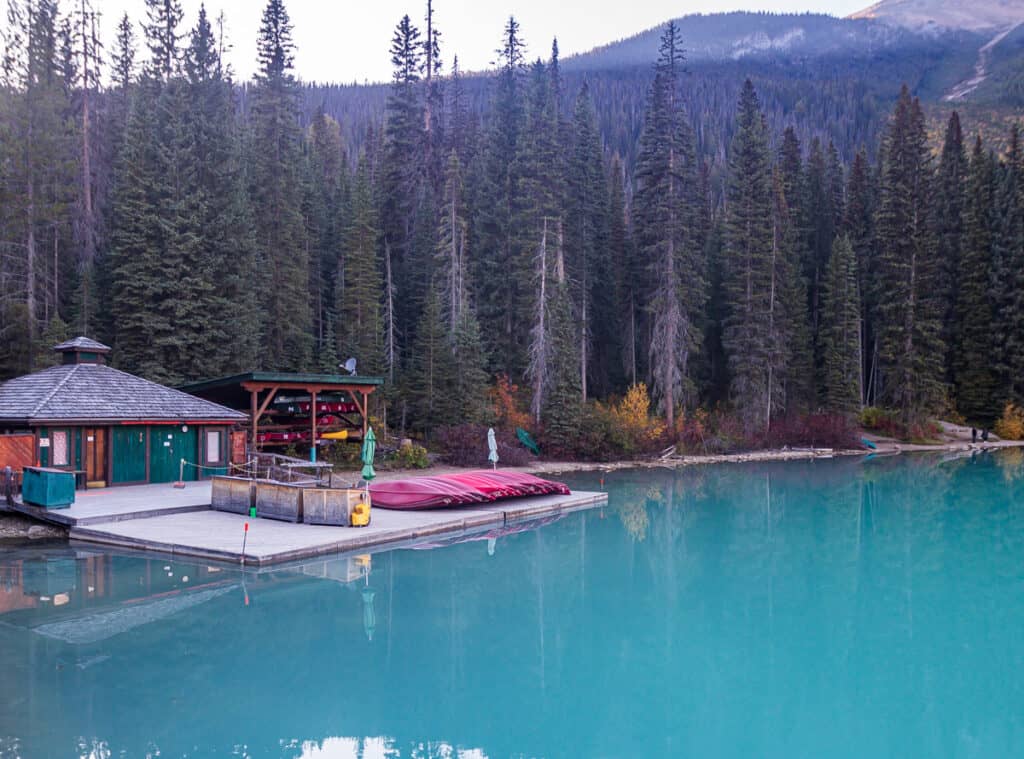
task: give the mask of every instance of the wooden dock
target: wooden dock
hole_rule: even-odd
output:
[[[118,488],[80,493],[78,501],[70,509],[48,510],[19,504],[18,510],[38,519],[68,527],[70,540],[241,564],[244,524],[249,523],[244,559],[245,564],[261,566],[284,563],[322,555],[393,547],[494,530],[524,522],[602,505],[608,500],[606,493],[588,492],[512,499],[471,507],[417,511],[395,511],[373,508],[370,526],[359,528],[312,525],[249,517],[210,510],[210,483],[196,482],[179,491],[165,484]]]

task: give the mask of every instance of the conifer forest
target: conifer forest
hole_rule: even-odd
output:
[[[808,83],[797,95],[757,65],[728,64],[711,71],[687,62],[688,41],[672,21],[662,29],[659,55],[628,74],[579,69],[560,61],[557,43],[529,44],[515,17],[493,32],[497,64],[488,72],[464,74],[426,7],[400,19],[382,47],[394,66],[390,86],[345,87],[304,85],[293,70],[294,41],[285,0],[267,0],[259,30],[257,76],[239,83],[224,62],[225,19],[184,16],[177,0],[140,0],[139,18],[124,16],[115,39],[98,39],[94,0],[15,0],[5,21],[0,102],[0,381],[53,363],[50,347],[68,336],[87,335],[111,345],[114,366],[169,385],[257,369],[334,374],[352,356],[360,373],[386,378],[375,416],[391,429],[429,439],[438,428],[467,423],[493,424],[501,396],[519,411],[503,420],[527,427],[550,449],[572,452],[594,443],[596,416],[643,389],[669,438],[710,413],[723,415],[750,440],[811,414],[851,418],[876,408],[907,430],[936,417],[991,427],[1009,404],[1024,404],[1024,148],[1016,125],[998,133],[967,128],[951,103],[937,116],[898,78],[889,97],[865,93],[854,71],[830,88]]]

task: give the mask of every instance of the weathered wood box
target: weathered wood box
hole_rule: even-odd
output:
[[[226,476],[213,476],[211,487],[211,507],[216,510],[245,515],[249,514],[251,507],[254,503],[254,485],[252,481],[246,478]]]
[[[345,526],[350,526],[352,509],[359,503],[365,503],[367,498],[365,490],[355,489],[327,488],[305,488],[303,492],[303,522],[310,524]]]
[[[298,522],[302,520],[303,510],[303,487],[286,483],[264,481],[255,483],[255,503],[257,516],[292,522]]]

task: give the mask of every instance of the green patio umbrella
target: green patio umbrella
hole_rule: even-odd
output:
[[[367,484],[367,489],[371,480],[375,478],[376,474],[373,465],[376,446],[376,438],[372,428],[369,428],[362,446],[361,459],[364,465],[361,472],[361,477]]]

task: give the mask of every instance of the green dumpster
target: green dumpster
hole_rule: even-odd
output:
[[[25,503],[51,509],[68,508],[75,500],[75,483],[73,473],[60,469],[40,467],[25,467],[23,471],[22,498]]]

